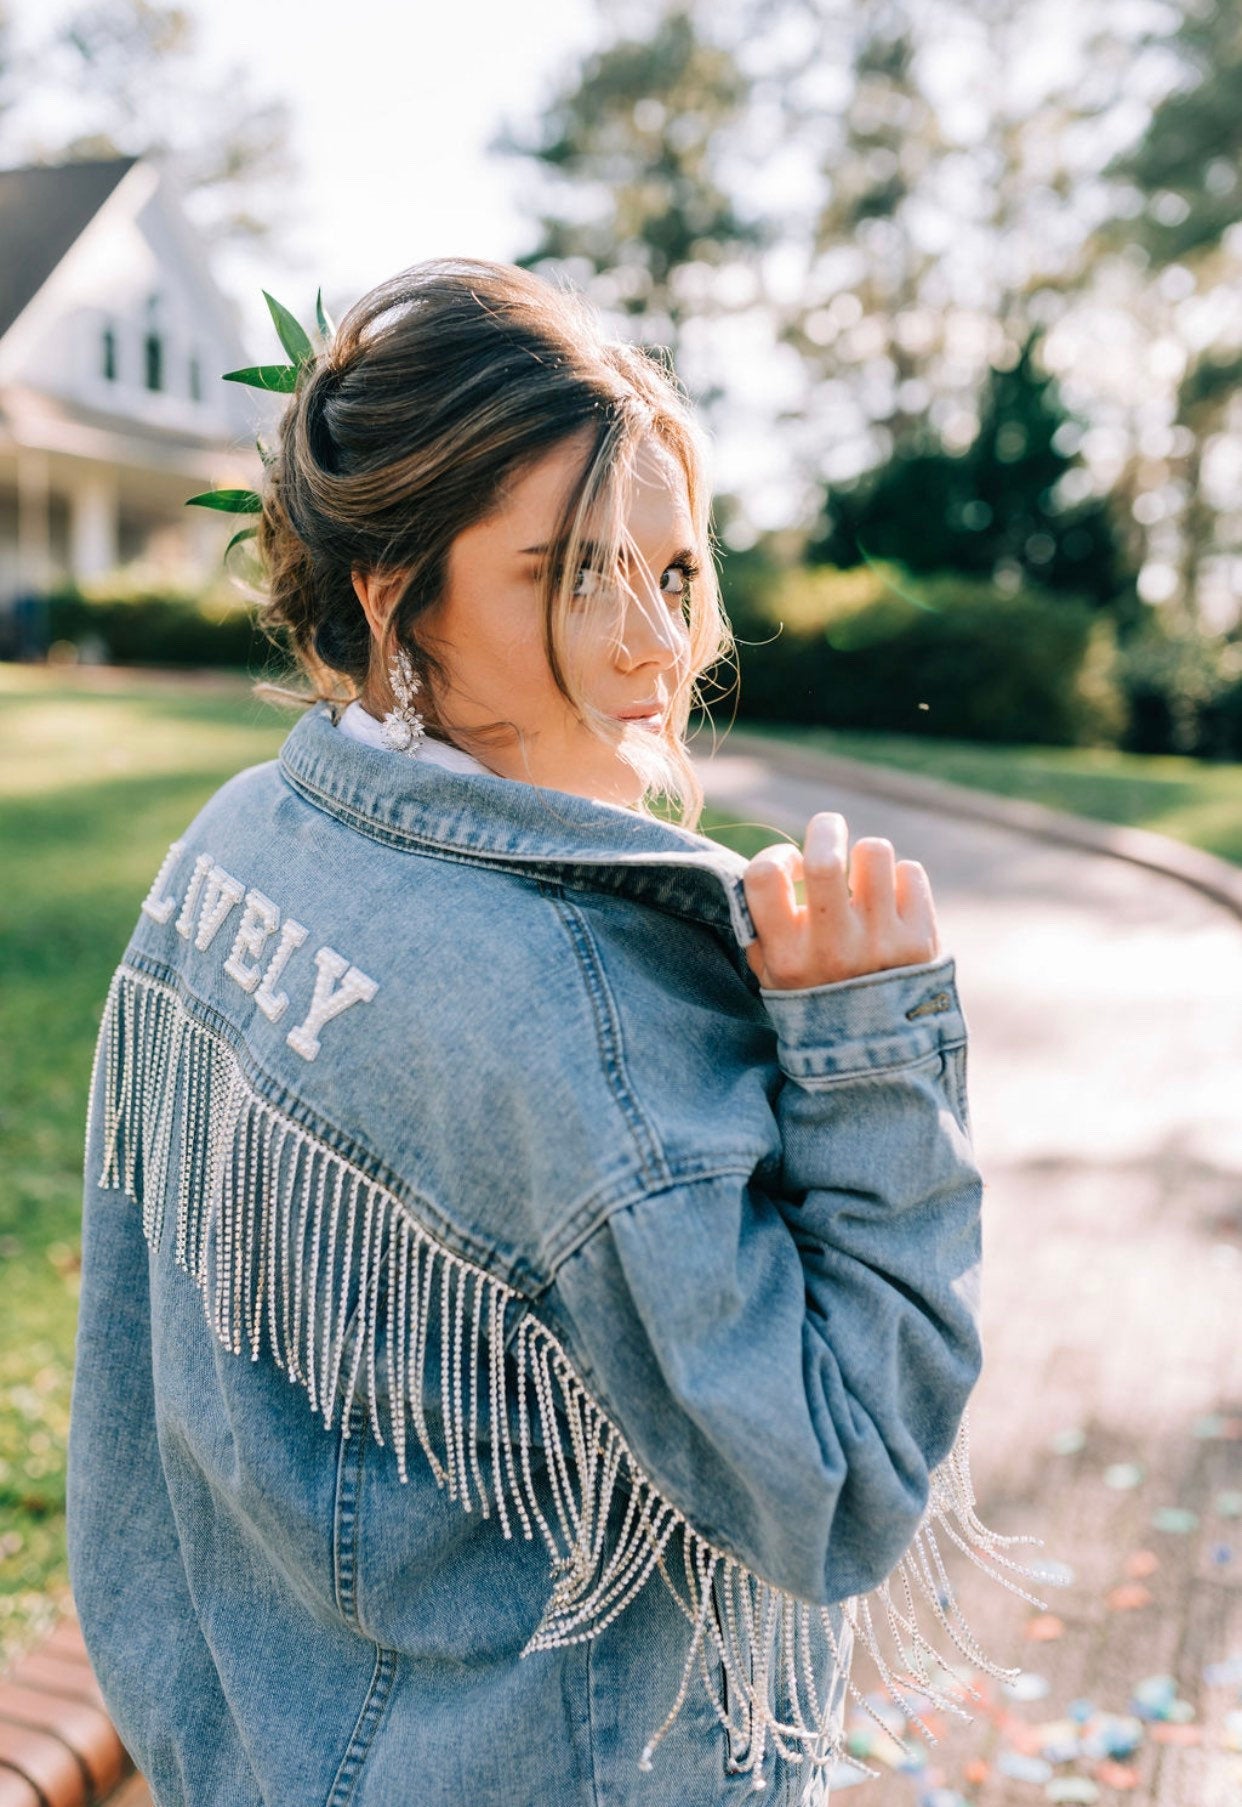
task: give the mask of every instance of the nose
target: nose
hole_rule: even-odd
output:
[[[680,609],[670,609],[669,601],[648,578],[642,577],[634,583],[634,594],[626,598],[622,633],[617,655],[618,668],[629,671],[648,663],[662,670],[674,667],[685,657],[688,641],[688,630]]]

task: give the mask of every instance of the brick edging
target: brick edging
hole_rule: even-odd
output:
[[[1151,869],[1184,882],[1242,918],[1242,867],[1160,833],[1084,817],[1026,799],[1012,798],[893,767],[787,744],[775,738],[732,729],[719,742],[720,753],[732,751],[760,759],[789,775],[830,783],[946,814],[990,821],[1051,842],[1081,847]]]
[[[70,1609],[58,1620],[53,1629],[0,1676],[0,1807],[91,1807],[106,1801],[113,1807],[148,1807],[150,1796],[110,1718],[96,1681],[75,1614]]]

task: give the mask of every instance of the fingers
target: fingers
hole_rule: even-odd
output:
[[[746,900],[761,941],[748,950],[752,967],[764,982],[794,951],[800,932],[795,883],[802,874],[802,853],[793,843],[777,843],[763,849],[750,860],[743,878]]]
[[[897,911],[893,844],[884,837],[863,837],[856,842],[852,851],[850,878],[851,894],[855,903],[877,927],[895,922]]]
[[[895,873],[895,901],[898,914],[907,919],[918,919],[932,908],[931,888],[927,873],[921,863],[907,858],[896,862]]]
[[[848,878],[849,863],[848,828],[845,818],[837,812],[821,811],[812,816],[807,828],[803,859],[806,905],[805,925],[812,958],[817,964],[839,947],[848,930],[851,902]]]
[[[925,869],[920,862],[907,859],[897,862],[895,876],[897,912],[902,923],[909,931],[925,938],[934,952],[927,957],[936,957],[940,945],[939,934],[931,882]]]
[[[850,850],[846,819],[837,812],[821,811],[810,818],[803,850],[790,843],[774,843],[751,859],[744,880],[747,898],[759,941],[748,948],[747,959],[762,983],[780,988],[811,984],[932,957],[940,946],[928,874],[917,860],[896,860],[892,842],[881,836],[862,837]],[[805,907],[798,905],[795,885],[800,877],[804,885]]]

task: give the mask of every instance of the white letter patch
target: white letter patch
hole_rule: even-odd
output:
[[[166,923],[176,907],[176,897],[160,895],[166,881],[184,849],[184,843],[175,840],[169,848],[141,908],[154,921],[161,924]]]
[[[222,969],[252,999],[255,1007],[274,1025],[290,1005],[289,994],[274,987],[296,952],[308,941],[310,930],[291,916],[283,919],[280,907],[256,887],[248,887],[222,867],[210,852],[198,853],[187,881],[173,929],[200,954],[209,951],[232,912],[244,901],[241,917]],[[306,1061],[314,1060],[321,1049],[321,1029],[355,1003],[372,1001],[379,988],[377,982],[326,943],[315,951],[316,977],[307,1015],[284,1039]],[[175,894],[165,888],[187,847],[177,840],[169,848],[140,910],[153,923],[167,925],[177,905]],[[279,929],[279,938],[264,967],[260,962],[266,948]]]
[[[206,951],[230,912],[243,898],[245,887],[214,861],[205,878],[197,932],[193,942],[198,951]]]
[[[271,1022],[276,1022],[288,1007],[289,999],[286,992],[273,993],[272,987],[293,954],[308,938],[309,930],[294,918],[288,918],[283,925],[281,940],[267,965],[255,996],[255,1002]]]
[[[309,1061],[317,1056],[320,1046],[317,1030],[356,1001],[370,1001],[378,988],[377,983],[326,944],[316,951],[317,976],[311,1009],[305,1021],[288,1033],[285,1041]]]
[[[261,892],[251,888],[246,894],[245,909],[230,953],[224,964],[224,970],[247,992],[253,992],[261,977],[259,966],[246,966],[241,958],[244,953],[257,957],[279,924],[280,917],[277,907]]]

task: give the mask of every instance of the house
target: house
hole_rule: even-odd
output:
[[[86,583],[123,570],[145,582],[192,587],[219,573],[223,548],[240,523],[232,516],[185,504],[188,497],[212,487],[257,487],[261,468],[254,438],[269,431],[280,399],[220,379],[223,372],[257,362],[242,339],[234,303],[218,288],[168,169],[154,158],[130,156],[0,170],[0,620],[16,601],[71,579]]]

